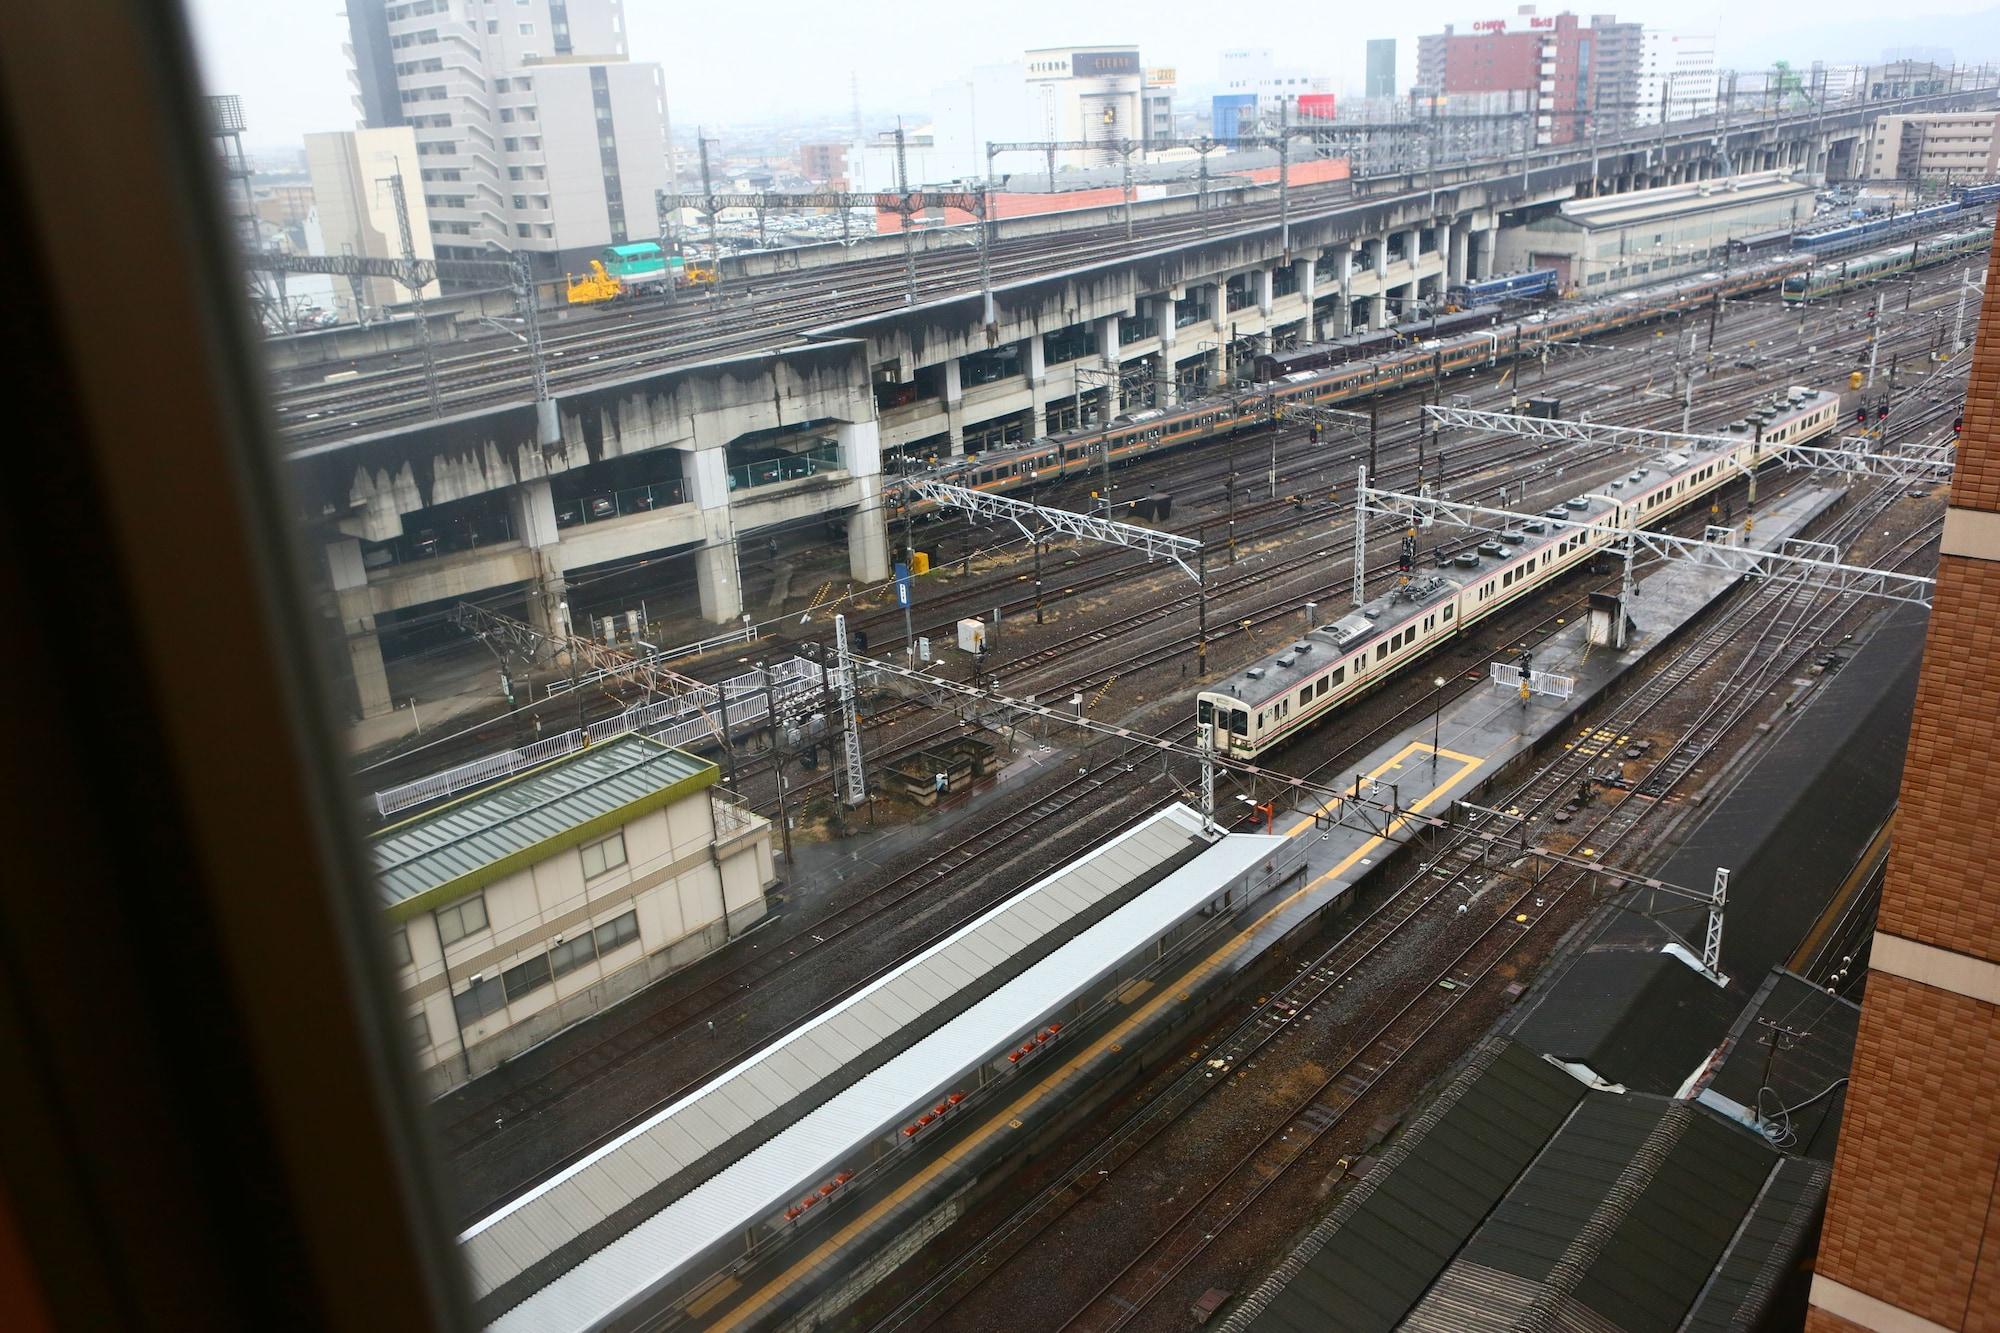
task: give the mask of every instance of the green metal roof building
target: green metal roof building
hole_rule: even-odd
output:
[[[733,939],[768,914],[767,891],[775,881],[770,825],[715,791],[716,765],[641,735],[624,735],[549,763],[379,833],[370,843],[375,876],[420,1060],[436,1092],[477,1075]]]

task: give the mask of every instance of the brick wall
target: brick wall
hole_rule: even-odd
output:
[[[2000,1265],[2000,1253],[1979,1257],[2000,1158],[2000,1118],[1990,1108],[2000,1084],[2000,1011],[1973,1000],[1878,972],[1869,978],[1817,1271],[1950,1328],[1974,1327],[1961,1322],[1973,1292],[1976,1271]]]
[[[1819,1275],[1946,1329],[2000,1333],[2000,1006],[1877,969],[1869,978],[1817,1269]],[[1901,790],[1900,815],[1878,922],[1880,932],[1988,962],[2000,962],[2000,561],[1948,555],[1941,560]],[[1981,312],[1952,501],[1953,507],[2000,513],[2000,300]],[[1827,1333],[1863,1327],[1817,1307],[1808,1315],[1808,1333]],[[2000,274],[2000,264],[1989,257],[1989,277]]]

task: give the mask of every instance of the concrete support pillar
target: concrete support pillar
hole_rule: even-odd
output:
[[[1333,337],[1346,336],[1351,330],[1351,290],[1355,249],[1352,244],[1339,247],[1337,254],[1337,286],[1339,298],[1336,304],[1334,327],[1326,332],[1326,336]]]
[[[955,356],[943,364],[943,399],[947,418],[948,436],[948,452],[953,458],[964,454],[963,430],[965,426],[960,362]]]
[[[1316,259],[1309,258],[1298,261],[1298,294],[1302,297],[1305,311],[1304,340],[1311,341],[1318,339],[1317,323],[1314,313],[1314,306],[1316,298]]]
[[[1369,238],[1366,242],[1371,248],[1372,271],[1379,276],[1385,272],[1388,262],[1388,239],[1386,235]]]
[[[326,545],[325,551],[332,587],[335,592],[355,688],[355,705],[362,718],[385,716],[394,707],[387,680],[359,539],[344,536]]]
[[[1028,413],[1029,423],[1027,435],[1031,440],[1041,434],[1040,422],[1047,398],[1046,381],[1047,375],[1043,340],[1038,336],[1031,336],[1022,343],[1021,359],[1030,392],[1032,407]]]
[[[842,466],[855,480],[859,496],[856,508],[849,514],[847,529],[851,575],[858,580],[876,582],[890,577],[886,512],[881,501],[881,459],[878,422],[870,420],[839,425],[836,434]]]
[[[1458,286],[1466,283],[1470,233],[1469,223],[1462,221],[1449,226],[1447,234],[1449,245],[1446,276],[1448,286]]]
[[[1275,271],[1270,268],[1261,268],[1253,276],[1257,305],[1262,315],[1268,320],[1272,313],[1274,301],[1274,281]]]
[[[687,451],[684,455],[684,471],[693,500],[699,506],[703,541],[695,555],[697,584],[703,618],[714,624],[737,622],[743,611],[739,556],[733,530],[727,472],[726,448],[717,446]]]
[[[549,479],[537,479],[514,487],[508,498],[515,536],[535,554],[536,575],[527,597],[527,622],[539,632],[558,638],[570,636],[574,621],[567,611],[567,593],[562,550]]]
[[[1160,345],[1159,362],[1161,382],[1157,388],[1161,405],[1170,405],[1178,401],[1179,387],[1175,377],[1177,328],[1176,323],[1176,302],[1170,294],[1158,299],[1154,307]]]
[[[1473,275],[1477,278],[1482,279],[1493,277],[1496,269],[1497,248],[1500,226],[1496,218],[1485,230],[1478,271]]]
[[[1370,330],[1380,329],[1388,324],[1388,290],[1385,286],[1369,299],[1368,320]]]
[[[1119,317],[1113,316],[1097,320],[1095,328],[1098,363],[1103,370],[1112,375],[1117,375],[1120,367]],[[1104,402],[1109,413],[1114,414],[1119,410],[1119,395],[1115,390],[1107,388],[1104,395]],[[1083,387],[1079,382],[1078,389]]]
[[[1421,243],[1423,228],[1419,227],[1413,227],[1407,232],[1405,240],[1405,256],[1413,268],[1417,265],[1421,258]]]

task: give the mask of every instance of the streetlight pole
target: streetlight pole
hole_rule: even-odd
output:
[[[1431,749],[1431,765],[1434,779],[1437,771],[1441,721],[1442,693],[1447,683],[1446,677],[1436,675],[1433,682],[1435,691],[1434,698],[1434,716],[1433,737]]]

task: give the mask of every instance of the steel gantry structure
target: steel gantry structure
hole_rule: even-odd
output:
[[[1104,518],[1012,499],[915,476],[892,483],[906,490],[911,499],[925,499],[942,507],[955,508],[977,516],[1011,521],[1031,543],[1046,531],[1142,551],[1149,560],[1158,557],[1170,560],[1192,579],[1200,581],[1200,576],[1188,561],[1199,561],[1202,543],[1196,539]]]
[[[1619,447],[1651,452],[1689,448],[1740,447],[1744,437],[1677,432],[1451,406],[1426,405],[1422,411],[1440,428],[1461,428],[1496,434],[1508,434],[1543,442]],[[1868,441],[1846,437],[1835,448],[1762,440],[1774,461],[1847,476],[1866,475],[1904,482],[1948,480],[1955,463],[1955,445],[1911,445],[1888,452],[1872,450]]]

